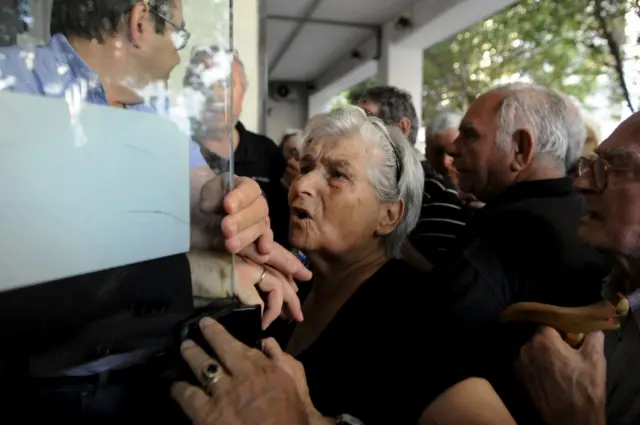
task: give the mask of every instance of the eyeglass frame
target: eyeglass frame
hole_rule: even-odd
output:
[[[153,7],[150,7],[150,11],[165,22],[169,24],[174,27],[174,31],[182,37],[182,43],[180,46],[176,46],[176,50],[181,51],[187,46],[191,36],[191,33],[186,29],[184,25],[179,25],[157,10]]]
[[[578,177],[581,177],[589,171],[593,172],[593,181],[600,192],[607,188],[609,181],[609,174],[614,171],[631,171],[633,167],[614,166],[611,162],[596,153],[592,155],[580,157],[578,161]],[[601,181],[598,180],[598,171],[599,169],[602,176]],[[602,167],[597,169],[596,167]]]

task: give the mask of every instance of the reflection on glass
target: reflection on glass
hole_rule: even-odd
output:
[[[83,217],[70,218],[55,232],[47,234],[50,249],[60,255],[56,264],[65,264],[55,277],[87,272],[87,263],[95,270],[187,251],[190,233],[185,223],[204,226],[213,220],[197,212],[201,185],[211,177],[211,169],[219,174],[228,172],[233,163],[232,134],[233,70],[231,0],[197,0],[183,3],[179,0],[16,0],[0,10],[0,99],[2,108],[11,108],[13,96],[27,96],[33,106],[19,111],[29,124],[50,129],[56,140],[10,141],[23,144],[31,157],[24,157],[25,169],[37,170],[28,177],[35,192],[47,181],[61,191],[54,212],[43,212],[42,220],[75,217],[83,209]],[[218,132],[214,138],[227,146],[227,151],[213,168],[203,157],[200,144],[215,128]],[[197,70],[191,65],[192,53],[205,51],[215,45],[218,51],[213,61],[205,60]],[[81,199],[79,187],[92,185],[100,174],[102,185],[90,199]],[[37,161],[63,164],[68,159],[72,169],[54,169],[45,177]],[[65,119],[34,115],[36,111],[45,111],[54,100]],[[183,85],[186,71],[199,76],[200,86]],[[180,136],[167,143],[167,122],[173,122]],[[39,144],[55,147],[53,157],[37,155]],[[19,211],[20,192],[16,189],[14,195],[16,220],[27,220]],[[148,170],[144,183],[127,181],[144,170]],[[107,234],[100,230],[116,222],[122,231]],[[88,223],[84,232],[73,232],[77,219]],[[146,216],[126,214],[127,211],[153,211]],[[94,121],[96,107],[104,122]],[[157,121],[157,126],[147,126],[150,116]],[[231,175],[226,183],[227,190],[233,183]],[[199,245],[191,232],[192,246]],[[139,128],[149,129],[141,138]],[[3,149],[10,149],[5,139]]]

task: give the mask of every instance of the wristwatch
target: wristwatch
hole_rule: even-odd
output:
[[[364,423],[360,420],[348,414],[342,414],[336,417],[337,425],[364,425]]]

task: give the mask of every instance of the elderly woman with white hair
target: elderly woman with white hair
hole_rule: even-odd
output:
[[[350,413],[367,423],[394,423],[399,415],[412,415],[410,420],[415,424],[422,406],[418,403],[412,408],[403,408],[412,397],[398,395],[396,389],[411,374],[411,370],[383,370],[385,362],[401,369],[409,353],[403,351],[415,326],[421,309],[419,291],[426,281],[424,275],[399,259],[401,246],[419,218],[423,187],[423,172],[418,154],[397,128],[386,127],[380,119],[369,116],[357,106],[346,106],[327,114],[317,115],[310,120],[302,137],[300,166],[301,174],[291,185],[288,197],[291,209],[290,238],[292,246],[307,254],[314,276],[309,288],[301,287],[305,319],[280,343],[305,366],[311,398],[319,411],[328,416]],[[378,342],[382,337],[386,340],[383,348]],[[391,355],[403,357],[392,362]]]

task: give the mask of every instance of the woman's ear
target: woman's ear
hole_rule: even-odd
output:
[[[376,235],[381,236],[390,234],[398,225],[403,218],[405,205],[403,200],[399,200],[393,202],[385,203],[382,207],[380,213],[379,223],[376,229]]]
[[[517,172],[521,171],[529,165],[533,159],[535,148],[535,142],[529,130],[527,129],[519,129],[513,134],[512,141],[514,152],[514,156],[511,167],[512,171]]]

